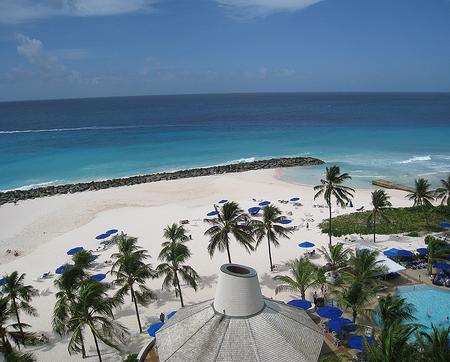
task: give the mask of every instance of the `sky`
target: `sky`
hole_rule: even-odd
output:
[[[164,94],[249,92],[342,91],[427,91],[450,92],[450,0],[0,0],[0,101],[14,100]]]

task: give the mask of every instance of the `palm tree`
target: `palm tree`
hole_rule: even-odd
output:
[[[65,269],[61,276],[53,282],[57,290],[56,297],[56,301],[53,312],[52,323],[53,330],[62,337],[69,332],[67,324],[71,317],[72,317],[76,299],[77,292],[81,284],[86,278],[86,274],[83,269],[76,265],[72,268]],[[84,336],[80,335],[80,350],[82,354],[82,358],[86,358],[86,354],[83,337]]]
[[[428,253],[427,256],[427,270],[430,276],[432,273],[432,266],[433,262],[440,261],[445,261],[448,256],[450,255],[450,251],[447,246],[447,242],[443,240],[434,237],[429,234],[425,239],[427,246]]]
[[[119,306],[121,302],[120,298],[113,297],[109,297],[107,293],[108,289],[108,285],[89,279],[82,283],[78,291],[73,308],[71,317],[68,321],[68,329],[72,335],[69,342],[68,349],[69,353],[78,352],[82,349],[81,341],[83,340],[83,332],[85,328],[88,328],[92,334],[96,348],[99,360],[101,362],[102,360],[98,342],[100,340],[107,345],[118,350],[117,341],[123,341],[127,333],[127,329],[118,323],[114,321],[113,309]]]
[[[206,219],[203,221],[213,225],[204,233],[211,238],[208,246],[208,251],[211,257],[213,256],[216,249],[222,251],[226,249],[229,263],[232,263],[229,246],[230,242],[230,236],[233,235],[237,242],[249,252],[254,250],[252,243],[253,243],[253,239],[251,226],[248,225],[247,220],[248,217],[236,202],[226,202],[221,208],[215,207],[216,211],[219,213],[216,218]]]
[[[121,298],[130,293],[132,302],[134,302],[135,310],[140,333],[142,333],[142,329],[138,307],[138,303],[142,305],[147,305],[154,296],[152,292],[145,284],[147,279],[154,277],[154,271],[146,261],[150,257],[145,251],[140,248],[131,248],[135,251],[130,251],[130,243],[129,238],[122,238],[119,243],[119,252],[112,255],[112,258],[116,260],[112,266],[111,273],[115,278],[114,284],[120,286],[120,288],[115,295]],[[138,240],[133,238],[131,239],[135,242]]]
[[[332,197],[335,197],[337,202],[341,206],[345,206],[346,204],[353,196],[354,189],[343,185],[344,181],[351,179],[350,175],[346,173],[340,174],[340,170],[339,166],[334,165],[329,168],[326,168],[326,175],[325,179],[321,179],[321,184],[314,187],[314,190],[318,192],[315,194],[314,199],[317,199],[318,197],[323,195],[323,197],[328,206],[329,212],[329,226],[328,230],[329,238],[329,243],[331,246],[332,226],[332,212],[331,207],[332,201]]]
[[[293,228],[281,226],[279,223],[286,219],[282,215],[280,209],[273,205],[269,205],[263,208],[263,220],[252,220],[250,224],[254,231],[256,238],[256,244],[255,249],[260,245],[261,241],[265,238],[267,238],[268,250],[270,266],[270,270],[273,271],[273,267],[271,251],[271,244],[278,248],[279,244],[278,239],[281,238],[288,238],[288,234],[292,232]]]
[[[179,278],[181,277],[187,285],[191,287],[196,291],[197,289],[197,283],[200,278],[198,274],[191,266],[184,264],[190,257],[191,253],[189,249],[183,242],[187,239],[186,237],[184,227],[174,224],[164,229],[164,237],[168,240],[162,243],[162,249],[160,252],[158,259],[162,261],[156,268],[156,276],[164,276],[163,285],[162,284],[163,289],[169,290],[174,287],[176,296],[180,296],[181,307],[184,307],[184,302]]]
[[[385,221],[389,222],[388,218],[383,214],[383,209],[392,206],[391,202],[389,200],[389,195],[383,190],[379,189],[372,192],[372,201],[373,209],[369,216],[367,221],[369,225],[372,224],[373,232],[373,238],[374,244],[376,241],[376,226],[377,216],[379,216],[385,220]]]
[[[393,296],[389,294],[385,297],[379,298],[379,307],[377,311],[381,324],[382,328],[388,328],[394,323],[403,323],[414,320],[415,308],[413,304],[409,303],[405,299],[398,296]]]
[[[299,258],[289,262],[287,264],[290,269],[291,276],[285,275],[279,275],[274,277],[273,279],[282,283],[284,283],[276,287],[275,292],[277,294],[284,291],[293,292],[299,292],[302,299],[305,299],[307,289],[311,287],[315,287],[324,283],[326,280],[322,270],[315,265],[307,258],[303,257],[304,258]]]
[[[22,345],[35,343],[35,338],[33,334],[22,330],[31,326],[23,323],[15,323],[11,325],[7,325],[7,322],[14,313],[9,304],[9,300],[4,297],[0,297],[0,352],[4,355],[5,361],[30,362],[35,360],[31,354],[24,354],[20,353],[13,348],[12,343],[14,343],[19,348],[21,343]],[[17,328],[22,331],[18,333]]]
[[[11,274],[4,276],[3,294],[10,303],[11,310],[14,314],[17,321],[17,325],[24,341],[26,340],[26,336],[23,330],[19,315],[19,311],[22,311],[29,315],[37,316],[35,308],[30,303],[33,297],[38,295],[38,291],[31,285],[24,285],[25,274],[18,275],[17,271],[11,272]]]
[[[75,266],[82,269],[86,269],[90,267],[95,259],[96,257],[91,252],[86,250],[83,250],[73,255],[72,258],[73,261]]]
[[[362,314],[366,315],[370,315],[373,311],[373,309],[368,307],[369,303],[375,295],[377,293],[374,289],[355,278],[351,282],[347,283],[333,291],[336,297],[338,305],[346,309],[350,309],[352,312],[353,323],[355,323],[358,315]]]
[[[342,243],[338,243],[334,245],[328,245],[328,249],[321,247],[319,251],[325,258],[329,266],[329,270],[335,274],[341,269],[346,267],[348,265],[348,261],[352,253],[351,249],[345,249],[344,244]]]
[[[375,337],[375,343],[371,344],[365,343],[364,356],[364,360],[368,362],[403,362],[418,361],[418,354],[413,345],[409,343],[410,338],[417,331],[418,326],[413,324],[404,324],[397,321],[392,324],[387,328],[383,329],[379,335]]]
[[[450,361],[450,349],[448,345],[450,336],[450,327],[444,328],[439,328],[433,325],[432,326],[432,334],[424,331],[419,332],[417,342],[422,352],[423,361],[444,362]]]
[[[427,225],[428,223],[428,216],[426,210],[434,205],[431,203],[434,199],[435,191],[431,190],[431,186],[427,180],[423,178],[415,179],[415,190],[405,196],[409,199],[413,201],[413,207],[417,207],[421,208],[426,220]]]
[[[435,194],[436,199],[441,199],[441,205],[447,204],[445,205],[450,206],[450,173],[447,177],[447,180],[444,179],[440,180],[441,182],[442,187],[439,187],[436,191],[436,196]]]
[[[377,259],[379,253],[377,250],[363,249],[359,249],[349,258],[349,270],[343,270],[341,273],[344,281],[351,284],[355,280],[359,281],[361,284],[370,286],[373,289],[377,289],[380,282],[376,277],[386,274],[387,270],[382,261]]]

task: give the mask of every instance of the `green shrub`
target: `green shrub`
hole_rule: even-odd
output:
[[[403,208],[390,208],[383,211],[389,222],[377,217],[376,234],[417,233],[418,236],[420,232],[437,232],[445,230],[437,226],[442,222],[450,219],[450,206],[439,206],[428,209],[428,225],[426,222],[423,209],[415,207]],[[367,220],[371,211],[357,212],[337,216],[332,219],[332,236],[338,236],[353,234],[373,234],[372,226],[367,224]],[[324,234],[328,232],[328,220],[325,218],[319,226]]]
[[[408,233],[407,232],[406,236],[413,237],[419,237],[419,233],[417,231],[413,231]]]
[[[138,362],[137,358],[138,354],[137,353],[133,353],[135,354],[132,354],[126,357],[123,362]]]

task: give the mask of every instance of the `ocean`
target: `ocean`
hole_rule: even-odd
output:
[[[370,187],[371,179],[380,178],[411,185],[416,177],[426,177],[435,186],[450,173],[450,94],[418,93],[277,93],[273,94],[240,94],[121,97],[18,102],[0,102],[0,189],[5,190],[55,184],[102,179],[284,156],[308,156],[322,158],[328,165],[337,164],[353,177],[351,184],[356,187]],[[287,179],[308,184],[317,184],[326,166],[290,168],[284,175]]]

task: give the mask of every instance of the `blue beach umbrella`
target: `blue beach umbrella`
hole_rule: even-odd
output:
[[[215,211],[211,211],[207,213],[207,217],[208,216],[212,217],[210,216],[215,216],[219,214],[219,212],[214,210]]]
[[[392,249],[389,249],[383,252],[384,255],[390,257],[388,256],[393,257],[398,256],[398,249],[394,248],[390,248]]]
[[[422,255],[427,254],[428,254],[428,249],[426,248],[420,248],[416,249],[417,253]]]
[[[107,231],[104,233],[110,235],[118,233],[118,229],[111,229]]]
[[[315,244],[307,241],[305,242],[300,243],[299,242],[298,247],[305,248],[310,248],[315,246]]]
[[[333,318],[335,319],[330,319],[327,324],[328,328],[332,331],[334,331],[338,333],[342,332],[344,330],[349,331],[354,330],[356,329],[356,325],[354,325],[352,321],[346,318]],[[344,329],[344,326],[348,326],[346,327]]]
[[[55,270],[56,275],[57,274],[61,274],[66,270],[73,268],[73,265],[71,264],[65,264],[60,266]]]
[[[259,207],[252,207],[248,209],[248,212],[251,214],[256,214],[262,209]]]
[[[285,224],[289,224],[293,221],[289,219],[283,219],[278,222],[280,224],[287,225]]]
[[[74,248],[73,248],[67,251],[67,255],[73,255],[85,249],[82,247],[76,247]]]
[[[374,344],[375,342],[373,338],[371,337],[365,337],[357,335],[355,336],[351,336],[347,341],[348,346],[353,349],[357,349],[361,351],[365,350],[364,349],[364,338],[366,338],[369,345],[370,344]]]
[[[292,202],[296,202],[300,200],[300,198],[296,197],[294,197],[289,200]]]
[[[267,206],[272,202],[268,201],[263,201],[258,204],[260,206]]]
[[[434,262],[432,265],[433,267],[444,270],[450,270],[450,265],[442,262]]]
[[[166,323],[162,322],[158,322],[151,324],[149,328],[148,327],[147,332],[151,337],[155,337],[158,330]]]
[[[3,278],[1,278],[0,281],[0,286],[2,286],[6,284],[6,280]]]
[[[414,253],[408,250],[403,249],[399,249],[398,251],[398,255],[402,257],[409,257],[414,256]]]
[[[450,223],[448,222],[444,222],[438,225],[442,228],[450,228]]]
[[[217,203],[222,204],[223,204],[229,201],[225,199],[223,199],[221,200]]]
[[[171,319],[177,312],[178,311],[174,311],[170,312],[167,316],[167,319]]]
[[[316,312],[320,317],[325,318],[331,319],[338,318],[342,315],[343,311],[338,308],[333,306],[326,306],[318,308]]]
[[[101,281],[105,279],[106,278],[106,274],[100,273],[98,274],[94,274],[96,275],[91,276],[91,279],[98,281]]]
[[[94,239],[98,240],[102,240],[107,238],[110,237],[110,234],[103,233],[105,234],[101,234],[95,237],[97,238]]]
[[[292,300],[287,303],[288,305],[306,310],[308,310],[310,307],[311,309],[312,304],[310,301],[301,299],[294,299],[296,300]]]

